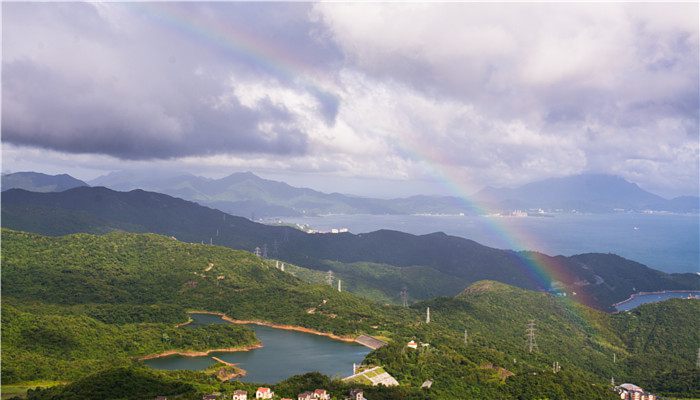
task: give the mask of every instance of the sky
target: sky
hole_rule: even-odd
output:
[[[545,178],[592,172],[618,175],[666,197],[698,193],[700,182],[698,4],[605,3],[574,4],[392,3],[6,3],[2,5],[2,168],[4,172],[31,170],[48,173],[67,173],[86,180],[120,169],[182,171],[216,178],[242,170],[322,190],[383,197],[416,194],[472,193],[484,186],[510,187]]]

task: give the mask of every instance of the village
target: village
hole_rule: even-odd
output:
[[[313,391],[307,391],[299,394],[296,399],[299,400],[331,400],[331,396],[326,389],[317,389]],[[253,397],[251,393],[251,399],[268,399],[291,400],[295,400],[287,397],[281,398],[277,397],[271,388],[267,387],[258,387]],[[344,400],[369,400],[364,397],[364,391],[361,389],[350,389],[348,395],[343,397]],[[235,390],[230,400],[249,400],[248,392],[244,390]],[[220,400],[227,399],[230,397],[224,396],[220,393],[214,393],[212,394],[204,395],[201,400]],[[154,400],[168,400],[168,396],[157,396]]]

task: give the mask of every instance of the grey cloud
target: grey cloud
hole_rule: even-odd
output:
[[[267,103],[254,110],[235,103],[216,109],[195,101],[187,104],[187,109],[167,109],[161,104],[148,103],[112,97],[112,93],[104,93],[104,87],[88,80],[77,82],[28,62],[15,62],[5,65],[3,76],[3,142],[54,149],[71,153],[91,153],[104,154],[126,159],[167,158],[194,155],[255,152],[277,154],[300,154],[306,152],[307,136],[298,130],[281,127],[272,132],[262,132],[257,124],[267,121],[277,124],[289,121],[288,111]]]
[[[246,107],[229,94],[232,75],[245,80],[270,79],[305,91],[289,72],[295,61],[283,57],[299,57],[301,61],[322,67],[337,60],[337,52],[310,37],[313,26],[306,16],[306,7],[288,5],[169,3],[152,4],[142,8],[137,4],[108,4],[100,10],[89,4],[16,4],[3,4],[3,51],[3,121],[2,140],[8,143],[52,149],[70,153],[96,153],[127,159],[150,159],[221,154],[255,153],[281,155],[306,153],[308,145],[308,135],[290,118],[290,111],[265,101],[253,108]],[[318,112],[328,121],[334,121],[339,101],[330,94],[315,90],[310,93],[317,98],[321,106]],[[190,27],[175,26],[168,15],[188,15]],[[233,33],[217,30],[196,34],[191,30],[209,26],[230,27]]]

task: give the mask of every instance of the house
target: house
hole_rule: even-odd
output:
[[[411,340],[411,341],[407,343],[407,347],[414,349],[417,349],[418,345],[414,340]]]
[[[274,393],[270,388],[264,387],[259,387],[256,392],[256,399],[272,399],[274,395]]]
[[[325,389],[316,389],[313,393],[314,399],[321,400],[330,400],[330,396]]]
[[[364,397],[364,393],[362,389],[351,389],[349,392],[349,397],[346,399],[351,400],[366,400]]]
[[[241,390],[235,390],[233,396],[233,400],[247,400],[247,391]]]
[[[210,394],[208,395],[204,395],[202,398],[202,400],[216,400],[219,396],[215,394]]]
[[[313,394],[313,392],[311,392],[307,391],[307,392],[300,393],[297,398],[299,400],[312,400],[314,399]]]
[[[614,388],[619,394],[621,400],[657,400],[656,395],[649,393],[645,392],[642,388],[633,384],[626,383]]]

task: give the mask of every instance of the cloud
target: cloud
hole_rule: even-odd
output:
[[[302,154],[307,150],[307,135],[292,123],[289,111],[264,102],[251,109],[230,96],[225,105],[215,105],[215,99],[225,94],[225,82],[263,77],[293,85],[288,76],[276,72],[263,57],[250,57],[256,50],[234,45],[202,45],[200,37],[183,30],[155,23],[163,14],[145,16],[138,10],[129,14],[125,9],[130,5],[50,4],[8,4],[4,16],[4,35],[8,40],[3,61],[3,141],[16,144],[41,147],[73,153],[99,153],[126,159],[153,159],[212,154],[258,153],[279,155]],[[319,113],[331,123],[339,106],[332,96],[319,90],[314,95],[320,99]],[[195,13],[199,19],[207,19],[207,8],[176,10]],[[260,10],[247,6],[241,10],[258,15]],[[275,13],[268,17],[278,23],[282,14]],[[244,15],[228,12],[240,19]]]
[[[484,185],[509,186],[547,177],[591,171],[615,173],[669,194],[699,190],[699,130],[698,4],[509,4],[167,3],[3,4],[3,141],[19,148],[41,148],[63,153],[104,156],[80,159],[104,169],[122,159],[171,166],[170,162],[204,170],[230,169],[406,180],[452,179],[471,192]]]

